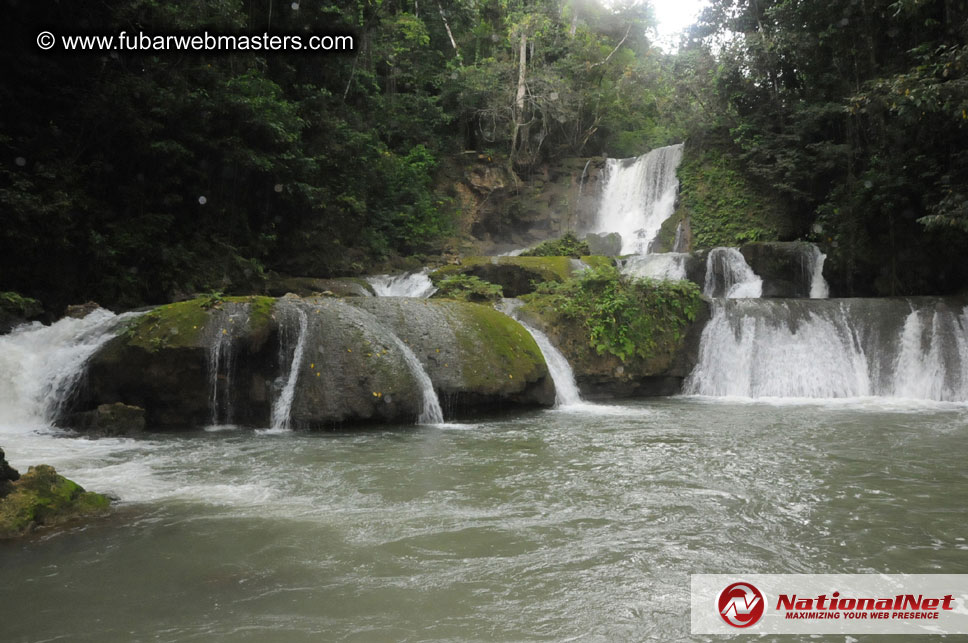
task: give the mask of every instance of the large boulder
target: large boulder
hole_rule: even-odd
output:
[[[540,350],[530,335],[519,323],[488,306],[456,301],[439,301],[404,298],[377,298],[353,301],[354,305],[370,312],[409,346],[425,368],[437,391],[447,414],[464,414],[472,410],[490,410],[516,406],[549,406],[554,404],[554,389]]]
[[[269,415],[270,401],[269,384],[277,373],[276,323],[272,315],[275,300],[265,297],[235,297],[222,300],[203,298],[162,306],[134,320],[127,330],[109,342],[90,359],[86,380],[73,407],[81,412],[98,410],[101,405],[120,403],[144,409],[145,424],[150,428],[185,429],[210,424],[213,420],[246,424],[263,424]],[[74,419],[75,428],[91,427],[90,421]],[[221,414],[213,405],[231,410],[231,414]]]
[[[74,425],[101,433],[137,429],[141,408],[148,429],[188,429],[213,423],[302,428],[329,428],[351,423],[413,422],[420,416],[428,391],[420,384],[424,371],[443,400],[448,416],[470,409],[553,404],[553,394],[544,361],[532,338],[520,325],[489,307],[457,302],[395,298],[288,297],[282,299],[252,298],[219,301],[195,300],[161,307],[141,317],[91,358],[86,383],[74,406]]]
[[[589,233],[585,235],[584,240],[588,246],[588,252],[592,255],[613,257],[621,255],[623,241],[621,235],[615,231],[610,233]]]
[[[566,358],[571,366],[582,395],[590,399],[672,395],[679,392],[684,378],[690,373],[697,362],[702,331],[710,316],[709,302],[705,298],[685,299],[673,309],[683,311],[683,315],[678,322],[671,322],[650,309],[642,308],[639,313],[654,330],[651,340],[652,347],[645,356],[637,352],[622,358],[608,351],[597,351],[591,336],[593,332],[586,320],[565,315],[539,295],[532,295],[517,312],[522,320],[545,333]],[[687,307],[693,311],[691,320],[684,312]]]
[[[817,254],[815,245],[804,242],[758,242],[743,245],[739,249],[749,266],[763,281],[762,296],[766,298],[810,298],[812,280]]]
[[[57,525],[81,518],[105,514],[109,510],[110,501],[106,496],[86,491],[79,485],[57,474],[53,467],[44,464],[28,468],[28,472],[9,484],[8,493],[0,499],[0,539],[20,537],[38,527]]]

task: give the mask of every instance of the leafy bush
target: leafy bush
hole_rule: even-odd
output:
[[[687,281],[670,281],[636,280],[623,275],[615,267],[603,266],[584,271],[580,276],[561,283],[545,283],[540,285],[534,294],[522,297],[540,312],[556,314],[581,322],[587,330],[591,344],[598,354],[610,353],[625,362],[634,358],[649,359],[675,345],[683,338],[686,327],[695,319],[701,304],[701,295],[697,285]]]
[[[587,242],[580,241],[573,233],[569,232],[559,239],[546,241],[531,249],[521,253],[521,256],[539,257],[558,256],[567,256],[579,258],[590,254],[589,248]]]
[[[470,276],[462,274],[457,274],[437,282],[438,290],[435,297],[447,298],[473,302],[491,302],[499,300],[504,296],[501,286],[481,279],[475,276]]]

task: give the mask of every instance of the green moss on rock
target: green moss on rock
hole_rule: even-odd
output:
[[[678,173],[680,180],[679,206],[673,218],[674,223],[688,216],[692,233],[693,249],[705,249],[720,246],[734,246],[753,241],[772,241],[791,233],[792,224],[784,206],[775,196],[751,180],[732,151],[728,139],[719,140],[714,137],[699,143],[687,143]]]
[[[166,348],[188,348],[196,345],[208,319],[208,311],[211,307],[211,298],[200,298],[161,306],[137,319],[129,328],[127,333],[129,345],[153,352]]]
[[[57,474],[53,467],[46,465],[39,465],[31,468],[12,485],[13,490],[0,501],[0,538],[12,538],[22,536],[39,526],[49,526],[88,516],[100,515],[108,511],[111,501],[103,495],[85,491],[80,485]]]
[[[545,375],[547,371],[539,348],[532,337],[519,323],[490,307],[468,303],[459,305],[458,311],[463,320],[456,330],[457,340],[461,347],[463,354],[469,358],[462,366],[462,374],[467,388],[484,393],[507,389],[509,381],[519,383],[521,388]]]

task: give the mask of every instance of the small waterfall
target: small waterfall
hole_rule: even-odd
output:
[[[759,298],[762,294],[762,279],[754,273],[738,249],[732,248],[719,247],[710,251],[708,256],[703,294],[710,297],[724,297],[729,299],[744,298]]]
[[[213,314],[213,318],[209,325],[210,329],[208,371],[209,377],[211,422],[212,426],[233,424],[233,412],[231,395],[235,353],[234,348],[238,330],[244,327],[248,317],[248,310],[246,308],[229,314],[223,311]]]
[[[810,275],[810,284],[809,297],[812,299],[825,299],[829,297],[829,287],[827,282],[823,276],[823,269],[826,257],[815,244],[809,244],[808,249],[805,254],[805,263]]]
[[[526,323],[520,319],[516,312],[521,304],[520,300],[506,299],[495,307],[500,311],[516,320],[534,339],[540,350],[548,368],[556,389],[556,407],[574,406],[583,403],[573,370],[564,355],[558,350],[544,333]]]
[[[583,187],[584,182],[587,174],[587,170],[590,163],[592,159],[590,157],[586,162],[582,172],[579,184],[578,199],[580,200],[582,195]]]
[[[438,291],[429,278],[430,268],[425,268],[419,271],[393,275],[384,275],[372,276],[367,278],[377,296],[392,296],[422,298],[428,298]]]
[[[618,232],[623,238],[622,254],[644,254],[649,252],[663,222],[673,213],[679,184],[676,175],[676,170],[682,158],[683,144],[679,144],[656,149],[638,158],[607,161],[606,172],[607,178],[594,232]]]
[[[20,327],[0,337],[0,424],[50,424],[57,420],[65,409],[82,377],[89,358],[121,330],[124,321],[136,317],[142,313],[116,315],[104,309],[98,309],[81,319],[64,318],[47,327],[38,322]]]
[[[290,428],[291,411],[305,351],[305,347],[307,339],[308,317],[305,311],[295,303],[287,302],[283,299],[277,309],[280,316],[280,350],[279,365],[289,364],[287,369],[276,382],[282,387],[279,394],[273,402],[271,414],[271,429],[276,430],[286,430]]]
[[[884,300],[776,300],[716,301],[713,317],[702,333],[699,362],[684,384],[685,393],[717,396],[835,398],[874,396],[968,402],[968,309],[953,310],[942,300]]]
[[[441,424],[444,420],[441,406],[432,382],[424,367],[410,348],[398,337],[394,333],[387,331],[388,337],[401,351],[407,365],[418,384],[421,390],[422,400],[422,410],[417,420],[418,424]]]
[[[675,253],[683,253],[688,250],[685,237],[685,230],[682,220],[677,224],[672,251]]]
[[[659,253],[661,254],[639,255],[631,256],[622,261],[621,270],[624,274],[637,278],[646,278],[660,280],[674,281],[687,279],[686,264],[691,255],[683,253]]]

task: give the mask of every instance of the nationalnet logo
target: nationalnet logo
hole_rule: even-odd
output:
[[[727,634],[742,629],[752,634],[968,634],[968,575],[766,575],[754,574],[739,578],[727,575],[692,575],[692,633],[697,634]]]
[[[745,628],[753,625],[760,620],[764,611],[764,599],[762,594],[756,587],[744,582],[738,582],[730,585],[723,590],[719,597],[717,604],[721,616],[726,623],[737,628]]]

